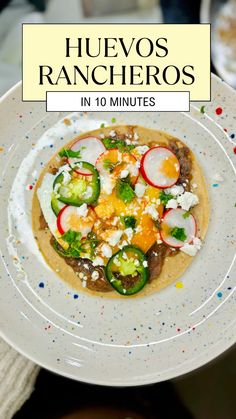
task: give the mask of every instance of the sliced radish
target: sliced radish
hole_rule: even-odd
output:
[[[81,205],[83,206],[78,207],[67,205],[62,208],[57,217],[57,227],[60,234],[63,234],[69,230],[70,230],[82,233],[82,237],[86,237],[89,232],[91,231],[96,220],[96,215],[93,209],[85,204]]]
[[[75,151],[80,151],[80,158],[69,158],[68,160],[69,164],[73,164],[79,161],[84,161],[93,164],[94,166],[98,158],[106,149],[102,142],[99,138],[95,137],[87,137],[78,140],[71,146],[71,150],[77,152]],[[78,173],[87,176],[91,175],[91,172],[88,170],[83,168],[83,169],[76,170],[77,172]]]
[[[180,165],[178,160],[174,153],[167,147],[158,146],[150,149],[144,154],[141,160],[140,170],[142,175],[146,182],[155,187],[162,189],[168,188],[174,185],[177,181],[179,177],[180,173]]]
[[[160,232],[161,238],[166,244],[172,247],[180,248],[186,243],[191,243],[196,235],[197,228],[195,219],[193,215],[188,213],[182,209],[178,208],[179,209],[171,209],[165,212],[161,224],[161,228]],[[182,241],[172,236],[174,228],[179,228],[184,229],[184,234],[186,235],[186,239]]]
[[[121,152],[117,149],[113,149],[111,150],[107,150],[98,158],[96,163],[96,167],[101,174],[106,177],[112,174],[113,178],[119,178],[130,176],[131,183],[135,184],[139,175],[139,168],[137,164],[137,158],[130,153],[125,152]]]

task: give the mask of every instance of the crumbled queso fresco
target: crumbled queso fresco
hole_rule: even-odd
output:
[[[180,248],[181,251],[189,255],[190,256],[194,256],[196,255],[198,250],[200,250],[202,243],[200,239],[196,237],[193,240],[193,244],[186,244]]]

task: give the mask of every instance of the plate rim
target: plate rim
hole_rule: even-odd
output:
[[[30,352],[23,349],[10,338],[0,329],[0,337],[4,339],[9,345],[26,358],[43,368],[54,373],[55,373],[74,380],[96,385],[118,387],[142,386],[143,385],[153,384],[159,382],[184,376],[208,364],[229,350],[235,345],[235,341],[230,341],[226,338],[231,335],[232,328],[226,330],[223,335],[214,346],[209,348],[205,351],[200,353],[197,357],[192,357],[191,360],[177,366],[175,371],[167,372],[163,372],[164,380],[161,375],[154,377],[151,379],[144,376],[142,377],[141,382],[133,382],[133,378],[126,379],[125,384],[117,381],[115,382],[99,379],[91,381],[91,379],[80,378],[77,374],[70,373],[62,370],[51,365],[47,362],[42,361],[30,354]],[[0,98],[0,106],[4,105],[4,101],[10,97],[16,91],[21,88],[22,81],[19,81]],[[212,74],[212,78],[224,85],[224,88],[228,89],[231,93],[236,94],[235,90],[217,76]],[[235,321],[234,321],[231,326],[234,327]],[[202,356],[204,356],[204,361],[202,360]],[[197,105],[195,101],[194,106]],[[179,374],[179,368],[181,371]]]

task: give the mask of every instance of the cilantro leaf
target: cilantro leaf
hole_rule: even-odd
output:
[[[108,150],[111,149],[117,148],[122,152],[134,150],[135,146],[134,144],[129,144],[131,145],[126,144],[124,140],[118,139],[108,138],[104,138],[103,141],[104,145]]]
[[[177,239],[177,240],[184,241],[187,239],[187,235],[186,235],[185,230],[184,228],[176,227],[175,227],[170,231],[171,236]]]
[[[116,187],[117,197],[119,198],[126,203],[128,203],[132,201],[135,196],[135,193],[133,189],[130,184],[126,181],[118,180]]]
[[[175,197],[171,194],[165,193],[162,189],[159,196],[159,198],[160,200],[163,205],[166,206],[166,205],[170,199],[172,199]]]
[[[71,244],[76,241],[80,241],[82,236],[80,232],[77,232],[72,230],[68,230],[68,231],[64,233],[61,237],[61,238],[69,244]]]
[[[70,158],[68,157],[75,158],[81,158],[81,154],[80,150],[76,151],[75,151],[68,149],[63,149],[59,152],[59,156],[61,157],[65,157]]]
[[[123,216],[121,217],[120,217],[125,226],[125,228],[130,228],[134,229],[136,227],[136,223],[137,221],[135,217],[133,216]]]
[[[67,250],[65,251],[72,257],[80,257],[80,254],[83,250],[83,244],[81,241],[82,235],[80,232],[72,231],[74,230],[69,230],[66,232],[61,236],[62,240],[63,240],[69,244],[69,246]]]
[[[184,213],[183,216],[184,219],[188,218],[190,216],[190,212],[188,211]]]

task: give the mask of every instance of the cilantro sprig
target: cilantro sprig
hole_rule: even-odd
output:
[[[64,148],[59,152],[59,156],[62,157],[72,158],[76,158],[80,159],[81,157],[81,152],[80,150],[76,151],[75,151],[68,149],[64,149]]]
[[[119,179],[117,182],[116,187],[116,193],[118,198],[119,198],[126,203],[130,203],[133,199],[135,197],[135,193],[132,187],[129,182],[129,179],[127,178],[123,180]]]
[[[82,233],[71,230],[66,231],[61,237],[61,239],[69,245],[67,249],[65,249],[56,241],[54,241],[54,247],[57,252],[62,256],[65,257],[80,258],[81,254],[81,253],[89,251],[91,255],[91,257],[94,253],[94,251],[97,246],[99,242],[95,233],[92,232],[88,234],[87,238],[84,240],[82,240]]]
[[[108,138],[104,138],[103,141],[104,146],[109,150],[112,149],[117,148],[122,152],[128,152],[134,149],[136,145],[132,144],[126,144],[124,140],[118,139]]]

